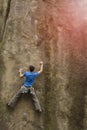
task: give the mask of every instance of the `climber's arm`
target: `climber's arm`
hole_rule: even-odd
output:
[[[40,70],[38,72],[39,74],[43,72],[43,62],[41,60],[40,65]]]
[[[25,76],[24,75],[21,68],[20,70],[19,68],[19,76],[21,77]]]

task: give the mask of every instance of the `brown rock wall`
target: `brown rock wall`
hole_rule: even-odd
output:
[[[86,8],[87,2],[84,0],[82,2],[78,0],[68,1],[70,0],[47,0],[43,1],[39,0],[30,0],[26,1],[22,0],[10,0],[6,3],[5,1],[0,0],[0,16],[1,20],[0,27],[0,33],[1,39],[0,46],[1,50],[0,57],[0,70],[1,74],[0,79],[1,83],[0,100],[0,129],[17,130],[55,130],[86,130],[87,126],[87,122],[86,103],[86,89],[87,81],[86,83],[87,73],[87,69],[86,65],[87,61],[87,43],[86,45],[87,40],[86,36],[87,32],[87,19]],[[19,79],[18,69],[22,67],[25,72],[30,64],[36,65],[36,70],[38,70],[40,66],[39,65],[40,60],[44,60],[44,71],[41,75],[36,81],[34,86],[42,107],[43,107],[44,111],[41,115],[35,112],[30,98],[25,96],[21,98],[16,107],[14,111],[10,111],[6,108],[6,104],[10,98],[14,95],[23,83],[23,79]]]

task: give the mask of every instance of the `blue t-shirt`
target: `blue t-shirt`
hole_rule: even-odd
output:
[[[28,72],[28,71],[24,73],[25,81],[24,80],[24,85],[25,87],[29,87],[33,86],[34,82],[36,78],[39,74],[38,72]]]

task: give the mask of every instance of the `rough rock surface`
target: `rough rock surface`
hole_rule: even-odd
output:
[[[5,0],[0,0],[0,62],[0,79],[1,83],[0,88],[0,130],[62,130],[87,130],[87,92],[86,94],[87,86],[87,66],[86,68],[87,60],[87,26],[87,3],[85,0],[81,1],[77,0],[69,1],[71,0],[8,0],[7,3]],[[34,87],[43,109],[43,113],[41,114],[35,112],[30,98],[25,96],[21,98],[14,110],[15,111],[11,111],[6,108],[6,104],[9,100],[17,91],[23,83],[23,79],[19,79],[18,69],[22,67],[25,72],[30,64],[36,65],[36,71],[40,68],[39,64],[40,60],[44,60],[44,71],[41,75],[36,81]]]

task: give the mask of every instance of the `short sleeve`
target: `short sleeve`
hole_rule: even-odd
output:
[[[38,77],[39,75],[39,73],[37,72],[35,72],[35,77]]]
[[[23,75],[26,76],[26,72],[25,71]]]

